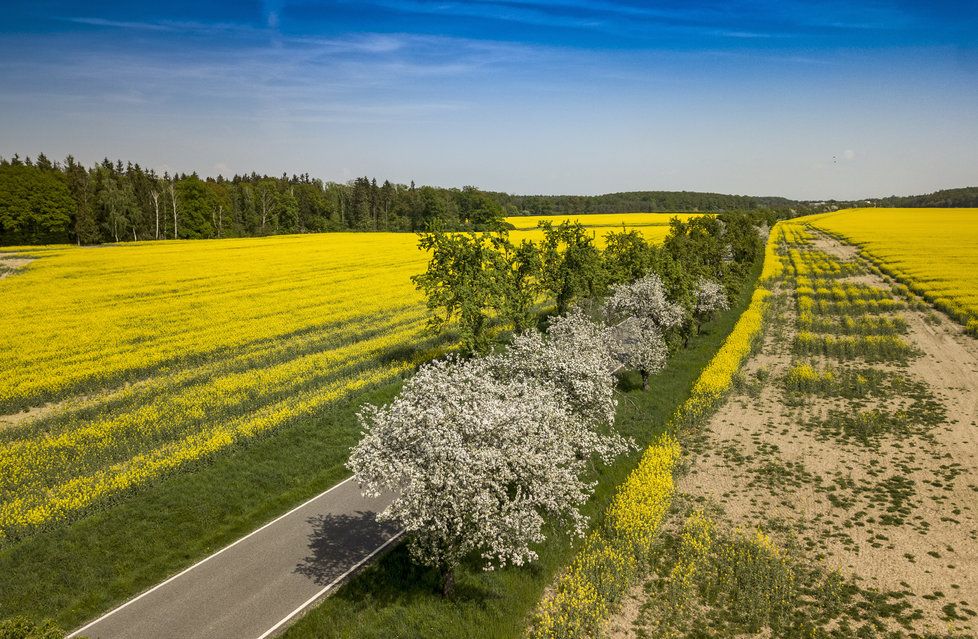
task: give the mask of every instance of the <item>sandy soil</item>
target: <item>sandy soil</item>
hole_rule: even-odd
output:
[[[44,416],[52,412],[52,408],[48,406],[42,406],[10,414],[0,415],[0,430],[7,428],[16,426]]]
[[[12,255],[0,253],[0,280],[12,274],[12,270],[14,271],[23,267],[33,261],[33,258],[16,257]]]
[[[976,608],[978,602],[978,343],[943,315],[935,319],[930,312],[908,309],[900,311],[911,327],[905,338],[922,352],[906,366],[879,364],[868,365],[924,385],[947,413],[943,423],[898,437],[884,436],[870,443],[827,436],[804,424],[834,408],[852,412],[878,407],[892,410],[910,405],[911,397],[894,392],[875,399],[818,398],[806,395],[802,405],[791,405],[778,383],[790,367],[795,315],[792,302],[781,304],[783,316],[771,322],[761,349],[745,366],[746,379],[758,380],[758,370],[770,377],[729,398],[701,433],[686,443],[688,472],[678,481],[679,499],[690,499],[732,526],[761,527],[783,545],[830,569],[856,578],[862,587],[885,591],[911,591],[910,603],[924,613],[914,631],[975,633],[978,623],[947,618],[946,606]],[[641,587],[637,586],[607,630],[614,637],[634,637],[633,624],[645,599]],[[822,236],[816,247],[847,260],[856,257],[856,248]],[[862,274],[849,280],[879,287],[890,284],[877,276]]]

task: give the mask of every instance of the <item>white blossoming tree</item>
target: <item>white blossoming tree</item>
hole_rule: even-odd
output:
[[[663,333],[681,325],[685,319],[685,312],[682,306],[669,300],[662,280],[654,273],[632,282],[613,286],[606,305],[606,310],[610,321],[620,321],[630,317],[651,322]]]
[[[478,552],[488,569],[509,564],[520,565],[537,557],[530,545],[542,542],[545,518],[558,519],[583,535],[585,518],[578,509],[594,487],[582,478],[592,456],[608,461],[625,450],[621,438],[601,435],[569,407],[561,391],[539,379],[516,375],[503,379],[488,370],[486,361],[448,359],[423,366],[387,407],[365,406],[358,415],[364,432],[348,463],[366,494],[395,493],[394,501],[378,517],[398,523],[410,536],[409,549],[414,559],[441,571],[443,595],[452,593],[455,567],[466,557]]]
[[[762,222],[759,226],[755,227],[758,235],[762,242],[767,242],[771,230],[769,226],[766,222]]]
[[[608,351],[604,326],[589,319],[582,313],[572,312],[566,315],[552,318],[546,334],[535,331],[528,331],[516,336],[513,342],[505,352],[487,359],[495,375],[504,379],[513,376],[533,379],[554,387],[563,394],[571,409],[595,427],[609,426],[614,423],[616,409],[614,372],[619,366]]]
[[[729,301],[724,287],[714,279],[702,277],[698,280],[695,290],[695,304],[693,316],[698,333],[703,322],[707,321],[718,312],[729,308]]]
[[[639,371],[642,379],[643,390],[648,390],[650,376],[660,371],[664,368],[668,355],[668,348],[659,328],[649,320],[630,317],[607,330],[607,343],[612,356],[626,368]]]

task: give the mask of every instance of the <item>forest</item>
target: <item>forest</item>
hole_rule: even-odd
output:
[[[488,230],[502,227],[506,216],[632,212],[684,212],[761,211],[785,217],[852,206],[925,207],[978,206],[978,187],[941,191],[927,195],[885,198],[873,201],[804,202],[781,197],[760,197],[684,191],[640,191],[588,196],[562,195],[515,195],[481,190],[473,186],[458,188],[406,185],[361,176],[344,184],[310,177],[308,173],[275,177],[254,173],[230,177],[200,177],[197,173],[160,174],[137,164],[106,160],[88,168],[69,155],[63,162],[52,161],[42,153],[35,158],[0,158],[0,245],[70,243],[84,245],[125,241],[222,238],[333,231],[355,231]]]
[[[439,226],[460,229],[484,229],[500,225],[503,211],[499,202],[476,188],[451,189],[399,184],[361,177],[343,185],[311,178],[308,174],[276,177],[254,174],[230,177],[202,178],[195,174],[160,174],[132,163],[104,161],[87,169],[70,156],[63,162],[52,162],[42,154],[36,158],[0,160],[0,245],[59,243],[95,244],[105,242],[236,237],[331,231],[411,231]]]
[[[137,164],[106,160],[87,168],[69,155],[63,162],[53,162],[42,153],[35,158],[0,159],[0,245],[67,243],[86,245],[107,242],[238,237],[329,231],[416,231],[432,229],[481,230],[501,227],[504,216],[599,212],[769,210],[787,213],[803,205],[783,198],[758,198],[687,192],[645,192],[587,196],[520,196],[484,191],[474,187],[448,188],[399,184],[362,177],[343,184],[314,178],[308,174],[274,177],[253,173],[229,178],[155,172]]]

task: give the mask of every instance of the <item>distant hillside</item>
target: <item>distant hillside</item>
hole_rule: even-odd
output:
[[[909,208],[922,207],[962,207],[967,208],[978,207],[978,186],[941,190],[926,195],[904,196],[892,196],[873,201],[879,206],[888,207],[905,207]]]
[[[978,207],[978,186],[937,191],[931,194],[850,200],[802,201],[776,196],[750,196],[688,191],[648,191],[622,192],[591,196],[559,195],[514,195],[497,192],[488,192],[489,196],[504,208],[508,215],[538,215],[640,212],[710,212],[730,210],[760,210],[795,215],[839,209],[872,206],[897,208],[948,207]]]
[[[808,209],[808,204],[782,197],[768,196],[750,196],[684,191],[639,191],[614,193],[592,196],[560,195],[514,195],[492,191],[490,195],[512,215],[586,214],[591,213],[615,213],[626,212],[756,210],[761,209],[782,211]]]

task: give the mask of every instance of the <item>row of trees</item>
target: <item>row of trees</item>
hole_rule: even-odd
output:
[[[65,243],[89,244],[135,240],[215,238],[326,231],[415,231],[435,225],[457,229],[495,229],[501,222],[503,207],[487,194],[475,188],[449,189],[382,182],[361,177],[343,185],[310,178],[308,174],[274,177],[254,174],[202,179],[195,174],[158,174],[134,164],[103,162],[87,169],[70,156],[63,162],[52,162],[42,154],[36,160],[0,159],[0,244]]]
[[[759,218],[746,213],[731,213],[690,219],[687,223],[673,217],[669,234],[661,246],[650,244],[639,232],[625,229],[607,234],[603,251],[596,243],[594,235],[578,222],[540,223],[545,237],[539,244],[525,240],[516,245],[505,230],[492,233],[457,233],[435,231],[423,234],[419,245],[432,254],[426,272],[413,278],[417,287],[425,294],[430,314],[429,325],[434,331],[450,327],[457,328],[466,352],[483,353],[491,346],[491,327],[499,320],[519,330],[530,328],[541,300],[553,301],[557,314],[564,315],[575,301],[602,299],[614,285],[632,281],[654,272],[662,281],[667,295],[681,306],[686,321],[676,326],[675,336],[685,343],[696,328],[697,285],[704,278],[717,282],[729,293],[736,289],[747,270],[764,249],[755,225]]]
[[[702,272],[698,251],[715,242],[722,277],[738,278],[737,255],[746,267],[760,256],[760,234],[745,216],[717,224],[710,222],[675,223],[666,249],[649,246],[640,235],[622,231],[600,252],[580,224],[544,225],[545,241],[540,249],[511,245],[505,233],[460,235],[433,233],[422,236],[422,246],[433,252],[428,272],[415,281],[428,296],[435,328],[456,321],[468,338],[469,350],[484,353],[467,359],[455,356],[423,366],[388,406],[367,406],[358,413],[364,436],[351,453],[349,465],[367,495],[391,490],[398,495],[380,517],[395,522],[409,534],[411,556],[441,572],[443,595],[452,593],[455,569],[465,558],[478,555],[486,569],[535,561],[534,545],[544,541],[544,523],[552,519],[583,535],[587,521],[579,510],[594,488],[587,475],[595,459],[608,463],[633,445],[615,432],[616,372],[624,367],[640,371],[646,390],[650,376],[664,367],[671,347],[682,348],[682,326],[696,325],[728,306],[725,286]],[[550,297],[567,312],[548,318],[546,330],[518,330],[508,348],[490,353],[475,332],[485,330],[492,317],[525,323],[538,294]],[[671,294],[657,269],[664,264],[693,278],[688,301],[680,290]],[[730,240],[742,238],[735,250]],[[744,234],[730,230],[743,225]]]
[[[513,195],[495,192],[490,194],[513,215],[535,215],[632,212],[678,212],[691,211],[716,212],[738,210],[783,212],[807,210],[807,203],[774,196],[748,196],[686,191],[633,191],[590,196],[562,195]]]

